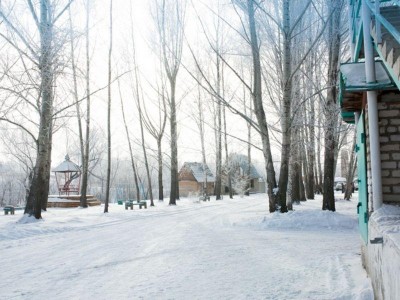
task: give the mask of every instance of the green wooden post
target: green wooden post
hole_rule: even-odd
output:
[[[356,146],[357,162],[358,184],[358,190],[359,202],[357,206],[358,217],[360,234],[366,244],[367,244],[368,240],[368,197],[367,182],[367,178],[366,145],[366,139],[364,121],[364,114],[361,114],[357,126],[357,135]]]

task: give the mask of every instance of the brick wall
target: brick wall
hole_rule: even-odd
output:
[[[400,102],[398,101],[394,102],[392,97],[388,102],[383,96],[381,100],[378,104],[380,141],[381,153],[382,185],[383,199],[384,203],[400,203]],[[397,95],[398,99],[400,100],[400,95]]]

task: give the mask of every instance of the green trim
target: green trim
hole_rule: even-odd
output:
[[[372,13],[375,17],[389,32],[396,40],[400,45],[400,32],[391,24],[380,14],[376,14],[375,11],[375,9],[370,2],[371,1],[366,1],[366,3],[368,7],[371,11]]]
[[[367,162],[366,158],[367,156],[365,140],[365,127],[364,112],[360,115],[356,130],[356,144],[357,166],[358,188],[358,203],[357,207],[359,230],[361,236],[366,245],[368,242],[368,199],[367,176]]]
[[[355,51],[353,55],[353,62],[357,62],[359,60],[359,56],[361,48],[361,46],[363,43],[363,24],[361,23],[357,34],[357,38],[355,47]]]
[[[400,90],[400,82],[398,78],[394,72],[391,66],[389,66],[383,55],[381,51],[377,45],[376,43],[373,43],[375,49],[381,58],[386,70],[389,74],[392,80],[399,90]]]
[[[362,86],[346,86],[346,91],[353,92],[357,92],[379,90],[393,89],[394,85],[392,84],[386,84],[374,83],[370,83]]]
[[[341,109],[343,105],[343,94],[345,90],[345,85],[342,73],[339,70],[339,104]]]
[[[355,124],[355,119],[354,112],[350,112],[342,111],[341,114],[341,116],[344,122],[351,124]]]

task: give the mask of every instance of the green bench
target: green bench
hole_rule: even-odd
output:
[[[123,205],[123,200],[117,200],[118,205]]]
[[[206,195],[202,195],[204,196],[200,196],[199,199],[201,201],[208,201],[206,200],[210,201],[210,196]]]
[[[7,215],[8,215],[9,212],[10,214],[13,215],[15,214],[15,207],[13,206],[6,206],[2,209],[4,210],[4,214]]]
[[[134,205],[138,205],[141,210],[143,206],[146,210],[147,208],[147,202],[144,200],[139,201],[133,200],[128,200],[126,201],[125,202],[125,209],[128,210],[128,208],[132,208],[130,209],[133,210],[133,207]]]

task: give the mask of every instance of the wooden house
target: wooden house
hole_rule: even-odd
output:
[[[375,299],[400,299],[400,281],[399,277],[400,263],[400,187],[400,24],[400,9],[398,1],[349,0],[350,46],[353,62],[342,64],[340,69],[339,100],[343,121],[356,125],[357,143],[355,150],[357,157],[358,199],[357,210],[360,235],[362,239],[362,254],[363,264],[371,279],[374,291]]]
[[[179,185],[179,192],[180,196],[186,197],[193,194],[201,195],[205,193],[209,195],[214,193],[214,188],[215,180],[214,176],[206,164],[204,167],[203,164],[198,162],[185,162],[180,170],[178,175]]]

